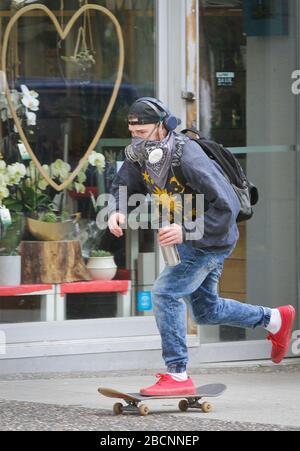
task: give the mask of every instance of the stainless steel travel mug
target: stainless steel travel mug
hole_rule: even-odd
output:
[[[180,264],[181,262],[180,256],[176,245],[170,245],[172,246],[161,247],[164,260],[166,265],[169,266],[174,267]]]

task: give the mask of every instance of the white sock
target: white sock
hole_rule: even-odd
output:
[[[184,373],[166,373],[169,374],[175,381],[180,382],[186,381],[188,379],[187,372],[182,372]]]
[[[270,332],[271,334],[276,335],[279,331],[281,328],[282,324],[282,320],[280,312],[278,309],[273,309],[272,312],[271,319],[269,324],[266,328],[266,330]]]

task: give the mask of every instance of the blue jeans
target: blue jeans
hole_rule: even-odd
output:
[[[187,332],[186,311],[186,304],[182,298],[186,298],[191,308],[193,317],[196,323],[200,325],[228,325],[237,327],[248,328],[264,327],[268,326],[271,318],[271,312],[269,308],[244,304],[233,300],[220,298],[218,292],[218,284],[223,268],[225,259],[231,254],[232,250],[221,253],[216,253],[196,248],[189,244],[182,244],[177,247],[181,257],[181,264],[175,267],[166,267],[156,282],[153,289],[153,301],[155,317],[162,341],[163,357],[169,373],[178,373],[186,371],[188,360],[188,351],[186,341]]]

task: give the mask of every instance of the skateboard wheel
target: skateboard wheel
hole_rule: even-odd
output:
[[[113,410],[114,414],[117,415],[122,415],[123,411],[123,405],[120,403],[116,403],[115,405],[114,403]]]
[[[206,402],[201,405],[202,412],[207,413],[211,412],[212,410],[212,405],[210,403]]]
[[[139,408],[139,412],[141,416],[146,416],[148,415],[150,411],[148,407],[145,405],[141,405]]]
[[[178,406],[180,411],[184,412],[188,411],[189,405],[187,401],[186,400],[182,400],[180,401]]]

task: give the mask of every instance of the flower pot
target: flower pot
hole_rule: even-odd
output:
[[[21,284],[21,256],[0,256],[0,286],[17,286]]]
[[[33,219],[31,218],[27,218],[27,227],[31,235],[38,240],[43,241],[63,241],[74,232],[74,227],[80,216],[75,215],[75,219],[71,219],[63,222],[51,223]]]
[[[92,257],[88,260],[87,267],[91,275],[94,280],[112,280],[115,276],[117,272],[117,267],[114,260],[113,255],[108,257]]]
[[[25,225],[25,219],[22,213],[12,213],[12,222],[9,226],[4,226],[0,221],[0,256],[14,256],[18,255],[18,248],[23,237]]]

